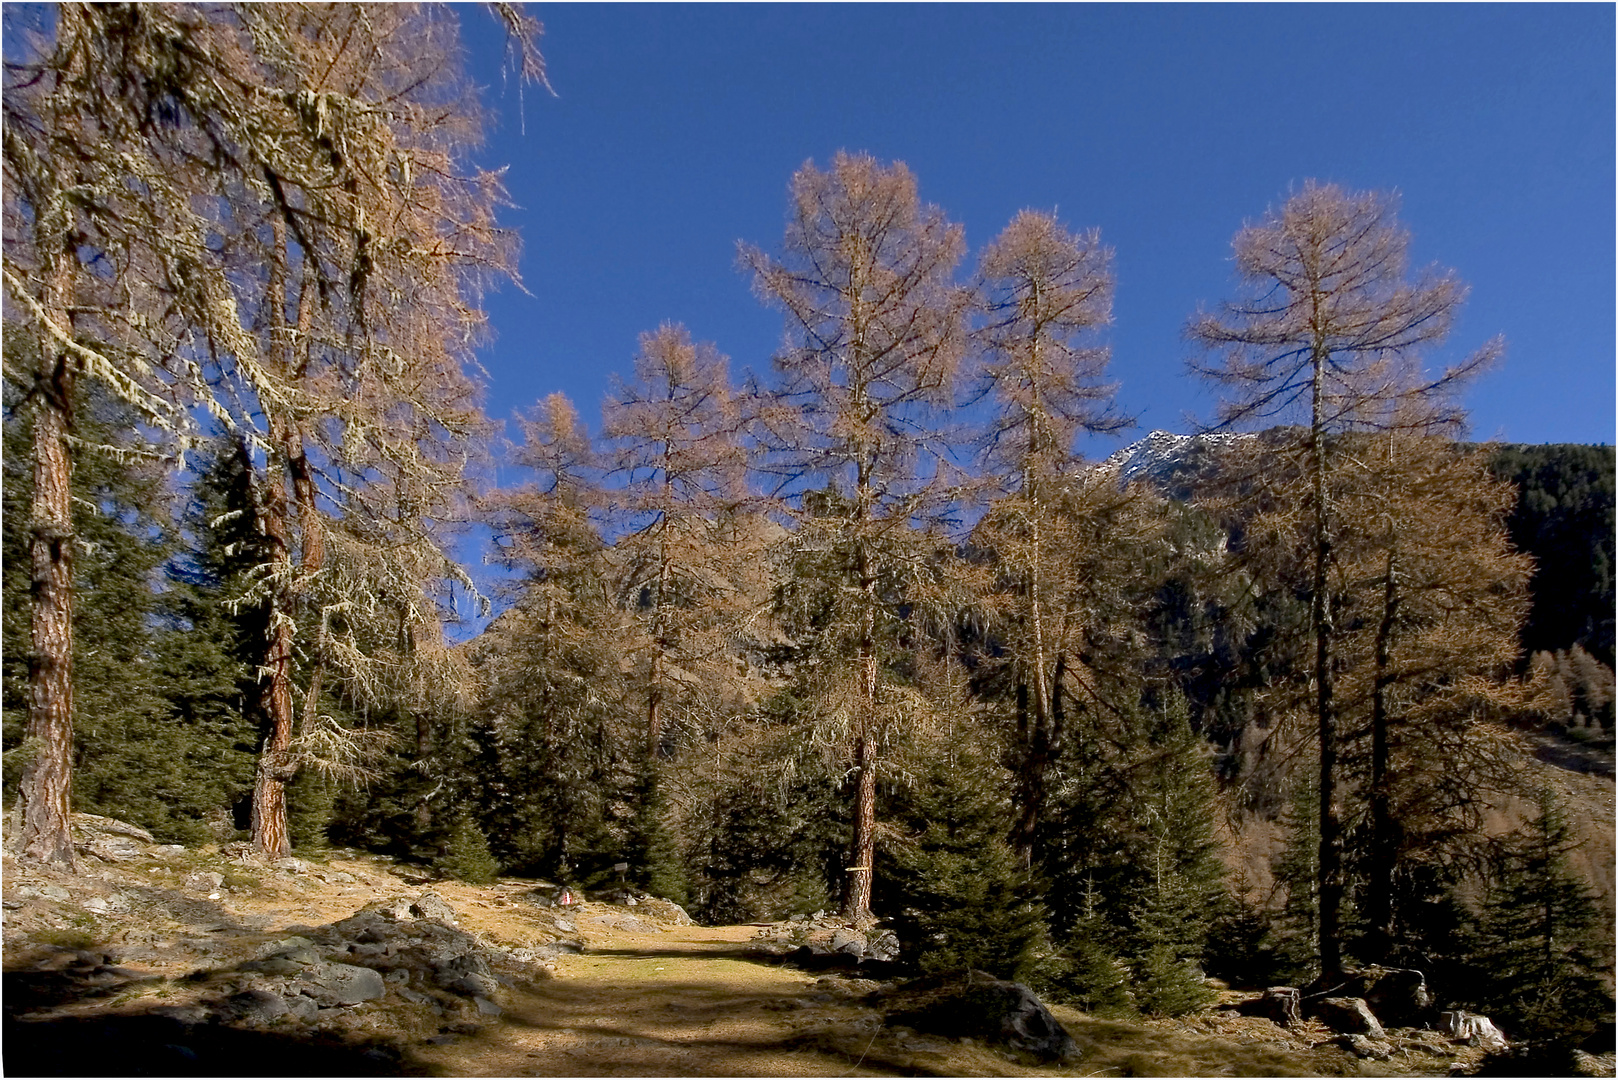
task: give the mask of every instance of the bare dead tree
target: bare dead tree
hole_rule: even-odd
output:
[[[1337,789],[1340,706],[1335,698],[1336,624],[1331,581],[1341,520],[1336,492],[1340,463],[1334,455],[1335,434],[1406,427],[1431,430],[1463,421],[1449,391],[1493,360],[1500,347],[1495,342],[1434,377],[1421,374],[1421,352],[1445,338],[1466,291],[1451,272],[1428,269],[1409,279],[1406,265],[1409,234],[1396,220],[1394,198],[1382,193],[1348,193],[1337,187],[1310,182],[1279,209],[1240,230],[1233,243],[1244,298],[1192,319],[1186,333],[1206,351],[1190,368],[1225,389],[1218,416],[1223,427],[1301,414],[1308,426],[1287,452],[1298,457],[1298,527],[1309,548],[1310,629],[1314,641],[1312,710],[1318,739],[1320,963],[1324,975],[1336,974],[1342,966],[1341,905],[1344,891],[1341,811]]]
[[[798,542],[824,550],[838,585],[839,649],[852,664],[858,684],[834,693],[827,715],[840,723],[855,785],[853,831],[842,905],[848,917],[868,917],[875,844],[875,784],[886,713],[907,712],[897,686],[885,694],[879,640],[906,584],[917,576],[931,548],[914,543],[912,523],[945,513],[947,472],[932,411],[949,402],[965,341],[966,293],[951,280],[962,253],[962,230],[918,198],[914,176],[901,164],[884,166],[872,157],[839,152],[825,172],[808,163],[793,176],[787,231],[779,259],[744,245],[740,262],[754,274],[755,292],[785,315],[785,344],[774,360],[779,384],[758,415],[763,471],[775,481],[777,493],[798,497]],[[805,487],[817,480],[831,484],[836,497],[804,501]]]

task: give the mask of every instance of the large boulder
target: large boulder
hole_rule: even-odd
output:
[[[335,1006],[353,1005],[383,997],[387,991],[383,976],[372,968],[349,964],[320,962],[307,968],[295,986],[298,991],[322,1005]]]
[[[427,892],[411,904],[410,913],[417,918],[435,920],[452,925],[456,922],[457,917],[453,908],[436,892]]]
[[[1393,1046],[1387,1042],[1374,1039],[1362,1034],[1345,1034],[1338,1037],[1336,1044],[1363,1059],[1384,1061],[1391,1058],[1394,1052]]]
[[[267,1024],[289,1013],[286,999],[274,992],[255,988],[233,995],[223,1003],[222,1012],[226,1018],[249,1024]]]
[[[640,900],[640,905],[646,913],[662,921],[682,926],[693,925],[693,921],[685,910],[680,905],[665,899],[654,897],[645,897]]]
[[[95,836],[87,842],[76,846],[81,850],[104,862],[113,863],[133,861],[144,857],[144,851],[140,844],[126,836]]]
[[[83,813],[73,813],[70,819],[72,827],[84,833],[97,833],[125,837],[146,845],[152,845],[156,843],[155,837],[146,829],[130,823],[107,817]]]
[[[1376,1040],[1385,1039],[1385,1031],[1364,1000],[1357,997],[1326,997],[1312,1002],[1308,1011],[1312,1016],[1339,1033],[1364,1035]]]
[[[441,987],[466,996],[491,996],[496,992],[497,985],[486,960],[474,951],[433,961],[435,980]]]
[[[1380,1022],[1386,1026],[1401,1027],[1417,1026],[1430,1018],[1433,1001],[1421,970],[1376,968],[1363,973],[1364,989],[1361,995]]]
[[[932,976],[901,985],[888,996],[889,1022],[932,1034],[955,1038],[972,1037],[996,1044],[1041,1063],[1072,1062],[1081,1053],[1069,1034],[1030,989],[1021,984],[1005,981],[978,970]]]
[[[826,917],[818,914],[810,917],[799,917],[761,929],[750,944],[750,951],[761,955],[786,958],[789,962],[811,970],[823,970],[828,968],[857,969],[863,974],[883,975],[892,969],[899,956],[899,942],[893,932],[879,929],[873,923],[864,925],[835,917]]]

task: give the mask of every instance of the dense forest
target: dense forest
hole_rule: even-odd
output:
[[[1612,1030],[1610,915],[1571,869],[1572,812],[1526,742],[1536,732],[1610,749],[1613,732],[1613,448],[1468,444],[1458,394],[1501,350],[1492,342],[1443,372],[1424,367],[1465,297],[1452,272],[1411,269],[1392,197],[1311,183],[1236,236],[1237,297],[1190,320],[1191,369],[1214,387],[1217,426],[1132,478],[1076,454],[1078,435],[1125,432],[1106,343],[1115,275],[1101,236],[1026,210],[976,256],[903,165],[847,153],[793,176],[784,238],[739,252],[758,298],[783,316],[783,348],[745,374],[678,324],[649,329],[593,426],[560,394],[534,404],[507,443],[479,410],[471,371],[482,284],[514,266],[513,240],[495,225],[499,176],[475,167],[477,103],[455,59],[453,14],[435,8],[71,6],[7,69],[5,171],[4,733],[8,834],[30,857],[72,864],[67,807],[126,819],[185,845],[247,840],[270,857],[335,844],[388,853],[472,882],[507,873],[605,888],[619,876],[714,923],[826,910],[893,928],[916,969],[986,968],[1092,1010],[1182,1015],[1209,1000],[1208,976],[1248,986],[1327,979],[1366,963],[1421,968],[1440,998],[1486,1012],[1515,1037],[1580,1041]],[[1232,852],[1244,819],[1275,822],[1287,845],[1255,882]],[[531,20],[503,8],[521,73],[543,80]],[[1485,829],[1487,811],[1511,795],[1538,808],[1512,832]],[[450,624],[482,600],[499,613],[469,641]],[[483,544],[501,576],[469,573]]]

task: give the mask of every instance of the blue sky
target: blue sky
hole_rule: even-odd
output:
[[[1097,227],[1116,250],[1117,296],[1110,336],[1120,404],[1142,427],[1187,430],[1186,414],[1211,415],[1210,389],[1184,375],[1186,317],[1231,295],[1230,237],[1307,178],[1399,192],[1416,262],[1452,265],[1473,291],[1450,342],[1455,355],[1505,334],[1507,359],[1469,394],[1475,435],[1525,442],[1614,440],[1614,8],[1610,5],[894,5],[537,5],[555,96],[501,82],[499,29],[479,12],[464,13],[472,69],[498,116],[482,161],[509,165],[510,224],[523,232],[525,295],[510,286],[487,299],[497,339],[484,351],[490,414],[502,418],[557,389],[569,394],[594,426],[611,372],[627,372],[639,332],[676,319],[732,357],[733,370],[766,370],[782,329],[734,267],[737,240],[778,248],[790,175],[808,158],[824,164],[839,147],[908,163],[925,197],[965,226],[972,257],[1023,207],[1054,208],[1071,228]],[[1098,456],[1121,444],[1115,438],[1085,448]]]

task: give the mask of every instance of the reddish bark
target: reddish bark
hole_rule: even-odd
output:
[[[35,748],[17,787],[22,849],[30,856],[72,868],[75,862],[69,826],[73,729],[72,618],[73,530],[71,516],[71,454],[66,440],[71,430],[75,374],[72,359],[47,334],[41,333],[37,415],[33,429],[34,485],[29,525],[32,590],[31,620],[30,691],[27,733]],[[54,272],[45,297],[45,315],[59,326],[68,326],[65,269]]]

